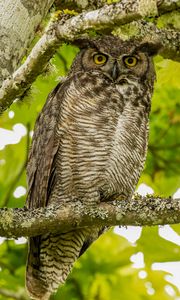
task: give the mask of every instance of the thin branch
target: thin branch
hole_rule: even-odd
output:
[[[27,300],[29,299],[27,295],[26,297],[25,290],[22,294],[22,292],[17,292],[5,289],[0,288],[0,295],[5,296],[3,297],[19,300]]]
[[[7,109],[11,105],[15,98],[21,97],[24,93],[31,85],[37,77],[38,75],[42,73],[51,57],[52,57],[60,45],[65,41],[71,41],[79,37],[89,30],[96,30],[100,31],[106,29],[114,29],[117,25],[121,25],[149,16],[154,16],[158,14],[155,0],[148,1],[141,0],[123,0],[119,3],[115,3],[110,5],[106,5],[99,9],[89,12],[85,12],[73,17],[61,14],[56,16],[55,20],[51,24],[44,34],[34,47],[25,62],[11,77],[4,81],[2,88],[0,90],[0,113]],[[156,37],[163,41],[163,49],[162,54],[175,60],[179,60],[179,38],[180,33],[160,30],[155,32]],[[152,34],[153,35],[155,28],[151,28]],[[144,25],[141,25],[141,29],[143,30]],[[146,34],[145,29],[143,34]]]
[[[149,225],[159,225],[180,223],[180,199],[176,199],[168,198],[162,199],[158,197],[144,197],[138,196],[137,199],[127,200],[120,200],[109,202],[102,202],[92,207],[88,206],[88,200],[86,205],[78,201],[74,203],[60,205],[55,204],[44,208],[40,208],[32,210],[28,210],[27,208],[0,208],[0,236],[10,237],[33,236],[49,232],[65,232],[70,230],[73,228],[80,228],[88,226],[103,226],[126,225],[140,226]]]

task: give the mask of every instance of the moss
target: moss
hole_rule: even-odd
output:
[[[75,16],[79,14],[74,10],[65,9],[64,11],[63,9],[63,13],[66,14],[73,16]]]
[[[64,14],[66,15],[75,16],[78,14],[78,13],[73,10],[66,9],[64,10],[58,10],[56,11],[52,14],[50,22],[59,21],[57,20],[61,19]]]
[[[139,28],[136,22],[131,22],[130,24],[126,24],[117,28],[113,31],[113,34],[118,36],[123,40],[127,40],[131,37],[138,35],[139,31]]]
[[[178,29],[180,30],[180,13],[178,11],[174,11],[170,13],[167,13],[163,15],[158,18],[158,22],[157,24],[159,28],[163,28],[166,27]]]

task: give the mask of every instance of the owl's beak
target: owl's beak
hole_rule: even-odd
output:
[[[116,80],[119,76],[120,71],[119,68],[117,61],[115,61],[111,72],[111,76],[113,80]]]

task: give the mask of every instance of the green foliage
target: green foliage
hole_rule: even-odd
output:
[[[132,246],[127,240],[119,236],[111,231],[100,237],[98,241],[92,245],[89,251],[84,254],[80,260],[76,263],[72,273],[67,282],[52,299],[59,299],[64,300],[69,298],[75,300],[117,300],[122,299],[129,300],[133,299],[137,300],[146,299],[150,299],[154,300],[158,299],[174,299],[174,298],[165,293],[164,287],[168,284],[165,278],[165,272],[161,271],[153,271],[151,267],[154,262],[179,261],[180,259],[180,252],[179,250],[175,253],[177,246],[159,237],[158,233],[156,228],[145,228],[137,244]],[[140,252],[144,254],[144,258],[145,266],[140,268],[133,268],[130,259],[131,256]],[[141,280],[140,276],[142,269],[146,277]],[[177,288],[173,286],[177,296],[180,295]],[[167,249],[164,253],[163,249]]]
[[[180,185],[180,176],[178,167],[180,163],[180,144],[178,137],[180,134],[180,105],[179,101],[180,97],[179,81],[180,67],[179,63],[168,60],[164,60],[160,57],[156,58],[157,81],[152,103],[152,110],[150,120],[150,134],[149,149],[145,171],[141,179],[142,182],[145,182],[152,187],[157,194],[168,196],[172,194]]]
[[[132,244],[122,237],[110,231],[99,238],[81,258],[76,264],[67,282],[52,299],[89,300],[132,300],[157,300],[176,299],[180,294],[176,286],[167,282],[167,272],[163,271],[152,270],[152,265],[156,262],[167,262],[180,261],[180,250],[177,244],[168,241],[159,236],[157,227],[152,228],[144,228],[141,235],[136,244]],[[150,139],[148,156],[145,169],[139,183],[145,183],[153,188],[156,193],[162,195],[172,195],[180,185],[180,179],[178,170],[180,154],[180,145],[178,141],[180,117],[179,111],[180,107],[179,100],[179,80],[180,68],[178,63],[156,57],[157,82],[153,99],[150,126]],[[25,165],[29,146],[29,136],[34,125],[35,120],[43,105],[48,94],[57,83],[57,77],[65,75],[78,49],[64,45],[52,60],[54,70],[38,78],[32,88],[31,92],[23,102],[14,103],[9,110],[0,117],[0,127],[11,130],[15,124],[19,123],[24,125],[28,134],[22,137],[16,144],[8,145],[0,151],[0,164],[1,168],[0,177],[0,202],[1,206],[19,207],[24,205],[25,196],[16,198],[13,194],[18,186],[26,187]],[[5,240],[0,246],[0,300],[14,298],[1,295],[1,289],[11,290],[15,293],[24,291],[25,260],[27,249],[27,244],[18,245],[13,241]],[[131,256],[140,252],[144,257],[144,265],[139,268],[134,268],[131,260]],[[174,288],[174,295],[170,296],[164,289],[167,284]],[[173,229],[180,235],[180,225],[173,225]],[[14,111],[14,118],[9,118],[9,111]],[[26,299],[25,293],[21,299]]]

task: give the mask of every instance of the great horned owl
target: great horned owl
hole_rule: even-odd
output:
[[[81,50],[75,59],[65,80],[56,87],[49,95],[45,105],[36,122],[27,170],[29,191],[28,190],[27,207],[32,208],[43,207],[55,202],[59,203],[71,203],[78,200],[85,202],[91,207],[101,201],[105,201],[114,196],[128,199],[132,196],[144,164],[147,149],[148,131],[148,122],[155,75],[152,58],[158,49],[155,44],[136,41],[123,41],[113,36],[106,36],[94,39],[82,39],[76,42]],[[64,283],[76,260],[102,232],[103,228],[88,228],[57,234],[48,234],[30,238],[26,280],[27,288],[32,299],[49,299],[50,294],[56,290],[60,284]]]

